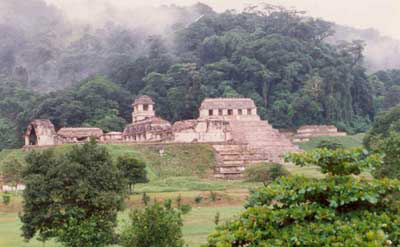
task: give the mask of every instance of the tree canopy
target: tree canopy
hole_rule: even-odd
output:
[[[64,44],[58,35],[52,36],[47,22],[36,31],[17,24],[9,30],[0,25],[0,29],[14,35],[14,40],[20,40],[16,33],[30,33],[24,38],[42,36],[42,42],[23,42],[18,46],[7,38],[0,48],[0,60],[5,64],[0,74],[0,127],[2,140],[0,148],[17,147],[22,144],[21,136],[29,121],[36,118],[49,118],[57,128],[67,126],[92,126],[102,128],[106,131],[120,131],[126,123],[131,121],[131,103],[138,95],[147,94],[155,100],[157,114],[170,121],[197,118],[200,102],[207,97],[249,97],[255,101],[260,116],[279,128],[293,128],[306,124],[335,124],[339,129],[351,132],[364,132],[371,126],[376,113],[398,104],[399,71],[395,70],[381,71],[368,75],[364,65],[364,43],[360,41],[336,43],[329,42],[328,38],[334,35],[334,24],[320,19],[312,18],[299,11],[268,5],[264,8],[252,7],[241,12],[229,11],[218,13],[205,5],[199,4],[188,8],[168,7],[161,8],[176,17],[166,32],[152,33],[148,30],[141,32],[110,22],[94,30],[90,27],[81,28],[87,30],[74,38],[74,42]],[[40,5],[49,16],[48,21],[56,23],[56,34],[67,33],[74,28],[61,21],[57,21],[57,10],[30,1],[21,7],[15,6],[14,11],[29,7],[36,8]],[[26,65],[19,62],[22,56],[26,57]],[[18,15],[23,21],[24,15]]]
[[[110,245],[116,241],[114,232],[117,222],[117,213],[121,210],[125,192],[125,185],[120,173],[106,149],[97,145],[93,140],[92,142],[79,146],[74,146],[72,150],[61,156],[56,156],[53,150],[48,150],[41,152],[31,152],[27,157],[27,166],[23,173],[23,177],[26,188],[23,192],[23,211],[21,215],[23,237],[27,240],[36,237],[43,241],[54,238],[65,246],[84,246],[89,247]]]
[[[288,159],[298,165],[311,164],[320,166],[327,176],[321,179],[301,177],[297,176],[281,178],[265,187],[258,190],[251,195],[246,205],[246,210],[238,217],[217,228],[209,237],[206,246],[210,247],[247,246],[347,246],[394,246],[400,243],[398,223],[400,219],[399,214],[400,210],[396,194],[400,192],[400,184],[399,180],[381,179],[368,179],[354,176],[361,169],[379,164],[380,158],[374,155],[370,157],[363,157],[364,153],[360,149],[351,151],[320,149],[311,153],[290,155]],[[343,163],[342,167],[337,165]]]

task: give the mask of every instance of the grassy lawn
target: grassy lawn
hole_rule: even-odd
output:
[[[337,143],[342,144],[344,148],[349,149],[347,148],[352,148],[362,146],[362,142],[365,135],[365,134],[361,133],[361,134],[345,136],[341,137],[327,137],[329,136],[323,137],[317,137],[311,138],[311,140],[307,142],[297,143],[295,144],[297,145],[302,149],[306,151],[308,151],[317,147],[320,142],[321,141],[325,140],[326,141],[331,141]]]
[[[114,159],[121,155],[128,153],[133,154],[146,162],[150,182],[146,184],[140,184],[135,187],[135,192],[140,193],[130,197],[126,204],[128,209],[121,213],[119,218],[122,226],[123,221],[127,219],[129,208],[143,207],[142,200],[142,193],[146,192],[154,200],[161,201],[167,198],[174,199],[180,195],[183,203],[192,205],[193,209],[189,214],[184,216],[184,223],[183,232],[186,243],[191,247],[197,247],[206,242],[207,236],[215,229],[214,220],[216,213],[220,212],[220,223],[233,217],[243,210],[242,206],[247,198],[249,189],[253,189],[263,185],[259,183],[251,183],[239,180],[229,181],[224,180],[210,179],[215,162],[214,153],[211,146],[202,144],[182,145],[171,145],[106,145]],[[20,234],[20,224],[17,213],[21,210],[21,197],[13,195],[11,205],[4,207],[0,201],[0,247],[42,247],[43,243],[33,240],[28,243],[24,242]],[[294,175],[303,175],[309,177],[321,177],[322,175],[316,167],[309,167],[301,168],[293,166],[287,166],[288,170]],[[28,152],[21,150],[5,150],[0,153],[0,164],[4,161],[16,159],[24,163],[24,158]],[[54,148],[56,153],[63,153],[72,148],[71,144]],[[309,148],[317,145],[319,141],[312,140],[311,142],[302,144]],[[44,247],[60,247],[57,243],[49,241]],[[210,190],[217,194],[217,200],[212,202]],[[195,204],[195,197],[202,197],[202,201]],[[362,140],[358,136],[355,140]],[[350,139],[343,142],[350,143]],[[352,145],[360,142],[354,141]]]
[[[190,247],[197,247],[206,242],[208,235],[214,230],[214,218],[218,211],[220,214],[220,221],[221,223],[237,215],[243,208],[237,200],[230,205],[226,205],[226,200],[224,203],[218,202],[211,202],[205,198],[203,202],[197,205],[193,204],[193,208],[191,212],[184,216],[184,222],[183,233],[185,241]],[[20,235],[20,227],[21,225],[18,217],[18,213],[14,212],[0,212],[0,247],[43,247],[43,243],[36,240],[31,240],[30,242],[26,243]],[[173,198],[177,196],[177,193],[155,193],[150,195],[151,197],[159,199],[168,197]],[[184,202],[191,202],[190,197],[199,195],[200,192],[183,192],[182,197]],[[121,213],[119,219],[121,226],[127,220],[129,211],[129,209]],[[47,241],[45,247],[57,247],[62,246],[52,241]],[[135,200],[138,198],[132,198]]]

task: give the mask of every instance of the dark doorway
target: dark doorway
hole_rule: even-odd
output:
[[[35,129],[32,125],[31,131],[29,137],[29,144],[32,145],[37,145],[38,142],[37,137],[35,130]]]

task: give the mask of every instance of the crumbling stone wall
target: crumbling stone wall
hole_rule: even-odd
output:
[[[333,125],[304,125],[306,126],[301,126],[291,138],[293,142],[305,142],[311,140],[309,139],[313,137],[324,136],[344,136],[348,135],[344,132],[339,132],[335,126]]]

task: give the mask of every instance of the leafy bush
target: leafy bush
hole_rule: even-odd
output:
[[[11,200],[11,195],[7,192],[5,192],[2,196],[3,204],[7,206],[8,205],[10,204]]]
[[[323,171],[330,175],[322,179],[299,177],[283,177],[252,194],[246,205],[246,210],[239,218],[218,227],[214,233],[209,236],[208,243],[205,247],[258,246],[292,247],[297,246],[360,246],[364,247],[375,246],[400,246],[400,204],[395,194],[400,192],[400,181],[387,179],[379,180],[375,179],[369,180],[352,176],[359,171],[354,167],[370,167],[380,163],[377,155],[368,156],[361,150],[357,149],[350,152],[339,150],[335,151],[327,150],[317,150],[312,153],[290,155],[287,159],[298,165],[311,164],[319,164]],[[339,172],[334,164],[341,164],[340,168],[345,172]]]
[[[256,164],[248,167],[245,171],[245,176],[249,182],[262,182],[265,184],[267,184],[271,182],[280,177],[289,175],[289,173],[281,164],[275,163],[259,163],[261,164]]]
[[[379,141],[388,137],[391,132],[400,132],[400,105],[390,109],[386,112],[381,113],[375,120],[373,127],[369,130],[365,137],[363,141],[366,148],[371,149],[377,149],[376,145]]]
[[[200,195],[197,195],[194,199],[195,203],[197,204],[201,203],[201,202],[203,199],[204,198]]]
[[[183,213],[181,209],[175,209],[171,207],[172,203],[172,200],[166,200],[163,204],[157,203],[147,207],[144,210],[138,209],[133,210],[130,215],[130,221],[123,229],[120,240],[120,245],[123,247],[180,247],[184,246],[184,242],[182,238],[182,231],[181,229],[183,225],[181,217]]]
[[[400,133],[396,132],[391,132],[387,138],[380,140],[374,145],[373,150],[378,153],[382,153],[384,154],[383,158],[383,162],[382,166],[377,169],[373,174],[376,177],[380,178],[384,177],[395,178],[400,179]]]
[[[64,246],[97,247],[106,246],[115,242],[114,229],[117,223],[117,213],[122,209],[126,186],[122,177],[106,148],[98,145],[92,139],[90,143],[74,146],[70,152],[58,157],[51,149],[43,152],[32,152],[27,157],[27,167],[24,171],[23,176],[26,188],[23,192],[23,213],[20,217],[22,222],[22,232],[25,239],[29,240],[36,236],[43,241],[53,237]]]
[[[126,179],[128,187],[129,192],[132,193],[133,191],[133,186],[138,183],[147,183],[148,181],[147,177],[147,173],[145,169],[146,166],[144,162],[137,159],[134,156],[130,155],[126,155],[124,156],[118,157],[117,162],[117,166],[122,174],[123,178]]]
[[[342,144],[331,141],[325,140],[321,140],[323,141],[320,141],[317,147],[318,148],[322,149],[323,148],[329,149],[330,150],[343,149],[343,145]]]
[[[212,191],[210,191],[210,197],[211,201],[215,202],[217,200],[217,196],[218,196],[216,192]]]

